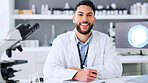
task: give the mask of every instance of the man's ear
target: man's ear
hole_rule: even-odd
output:
[[[73,23],[75,23],[75,16],[73,16],[72,19],[73,19]]]
[[[96,17],[94,17],[93,25],[95,23],[96,19]]]

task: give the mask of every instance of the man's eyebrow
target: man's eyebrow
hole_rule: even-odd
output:
[[[80,12],[77,13],[84,13],[82,12],[78,11]]]
[[[88,12],[90,13],[86,13],[89,14],[94,14],[92,12]],[[82,12],[77,12],[80,13],[84,13]]]
[[[90,13],[86,13],[89,14],[94,14],[92,12],[88,12]]]

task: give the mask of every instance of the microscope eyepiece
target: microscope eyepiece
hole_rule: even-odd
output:
[[[19,24],[21,25],[17,26],[16,30],[17,28],[19,30],[22,37],[22,40],[24,40],[28,38],[32,33],[40,27],[38,23],[36,23],[32,26],[29,25],[31,24],[25,24],[27,25]]]

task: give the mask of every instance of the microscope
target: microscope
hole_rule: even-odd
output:
[[[15,29],[11,29],[8,33],[6,39],[0,40],[0,59],[1,59],[2,56],[5,51],[7,53],[5,54],[9,57],[13,56],[12,55],[12,51],[15,51],[17,48],[21,53],[23,50],[20,44],[20,41],[27,39],[33,32],[39,28],[39,24],[37,23],[36,23],[32,26],[29,24],[19,24]],[[13,80],[9,78],[14,77],[14,73],[19,71],[20,70],[15,70],[12,68],[10,68],[14,65],[23,64],[23,63],[27,63],[27,60],[17,60],[9,61],[3,60],[5,61],[0,60],[0,69],[1,70],[0,73],[0,83],[17,83],[17,80]]]

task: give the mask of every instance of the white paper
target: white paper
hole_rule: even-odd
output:
[[[103,80],[96,79],[90,82],[85,82],[73,81],[66,81],[63,83],[103,83],[105,81]]]

